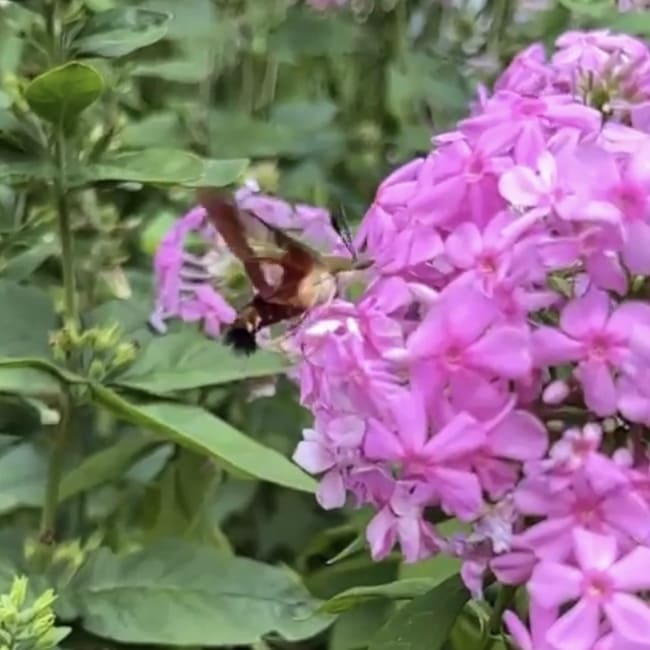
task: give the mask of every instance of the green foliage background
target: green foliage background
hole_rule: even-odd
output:
[[[342,209],[356,222],[371,202],[377,184],[394,166],[430,149],[430,138],[466,113],[479,81],[489,83],[518,49],[538,39],[548,44],[569,25],[611,26],[642,34],[650,28],[648,16],[617,16],[609,0],[561,0],[534,12],[511,0],[448,3],[431,0],[352,1],[352,9],[322,14],[291,0],[28,0],[0,3],[0,593],[13,594],[0,603],[0,646],[89,648],[121,645],[299,647],[331,650],[506,647],[507,640],[488,623],[494,595],[488,590],[485,603],[469,602],[453,561],[441,558],[405,567],[397,555],[373,564],[364,548],[363,530],[370,514],[350,508],[327,514],[314,503],[315,482],[288,460],[311,416],[298,405],[295,386],[283,376],[287,360],[268,352],[243,361],[190,325],[175,324],[166,337],[155,337],[145,324],[152,304],[152,255],[165,229],[193,204],[193,188],[200,185],[228,186],[249,175],[283,198]],[[29,576],[29,599],[53,587],[56,620],[70,627],[54,629],[49,596],[38,602],[43,625],[34,633],[34,607],[15,624],[27,597],[18,575]],[[250,398],[271,381],[276,386],[273,396]]]

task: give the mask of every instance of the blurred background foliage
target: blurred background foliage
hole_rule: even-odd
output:
[[[152,151],[118,183],[105,171],[73,196],[80,304],[85,325],[118,320],[128,338],[144,346],[153,338],[145,324],[152,302],[152,255],[166,229],[193,204],[193,189],[144,179],[178,180],[187,161],[159,157],[159,147],[193,152],[207,159],[230,159],[234,177],[251,161],[245,174],[256,178],[264,189],[285,198],[344,210],[354,223],[361,218],[382,178],[400,163],[429,151],[431,135],[452,128],[475,98],[478,83],[489,84],[517,50],[537,39],[549,44],[570,25],[598,26],[618,21],[630,31],[650,31],[647,16],[614,18],[614,3],[604,0],[486,0],[352,0],[347,9],[320,13],[296,0],[71,0],[63,3],[72,53],[101,72],[107,86],[71,139],[82,186],[86,166],[111,151]],[[61,546],[57,572],[64,573],[100,543],[117,550],[133,549],[170,535],[296,570],[314,596],[325,599],[354,586],[386,583],[397,579],[446,578],[458,569],[454,560],[438,559],[407,567],[396,556],[373,564],[359,539],[368,516],[362,511],[323,512],[310,495],[260,483],[224,470],[200,453],[149,437],[145,427],[121,423],[108,413],[86,408],[75,423],[80,434],[66,462],[62,486],[61,528],[68,545]],[[28,83],[51,65],[44,47],[43,1],[0,2],[0,280],[43,288],[61,306],[60,252],[53,228],[55,213],[48,192],[48,161],[38,153],[46,138],[38,121],[28,111],[23,94]],[[42,399],[41,375],[0,376],[0,591],[9,591],[20,544],[33,538],[45,489],[47,439],[58,414]],[[312,417],[299,406],[295,387],[287,378],[261,378],[212,387],[210,383],[174,392],[175,397],[206,408],[251,437],[289,457]],[[51,331],[53,315],[35,299],[20,303],[22,321],[16,315],[13,288],[1,285],[0,351],[33,356],[36,332]],[[340,615],[329,632],[307,643],[342,650],[366,647],[393,607],[390,600],[372,600]],[[138,8],[120,24],[106,20],[106,11]],[[81,631],[65,644],[89,647],[99,642]],[[460,620],[456,647],[464,647]],[[177,360],[166,360],[172,373]]]

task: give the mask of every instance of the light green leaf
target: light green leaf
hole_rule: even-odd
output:
[[[320,606],[320,611],[334,614],[343,612],[370,601],[379,600],[410,600],[429,592],[436,584],[435,580],[424,578],[411,578],[377,585],[352,587],[338,594],[328,600]]]
[[[0,305],[4,305],[0,312],[0,357],[41,356],[46,358],[50,356],[49,333],[57,328],[57,321],[52,304],[47,294],[35,287],[19,285],[5,280],[0,280]]]
[[[627,34],[645,37],[650,36],[650,12],[646,11],[633,11],[621,14],[607,16],[606,26],[613,31],[621,32]]]
[[[49,375],[59,381],[72,384],[82,384],[87,382],[82,376],[74,374],[68,370],[57,366],[46,358],[31,357],[13,358],[4,358],[0,357],[0,368],[5,369],[34,369]],[[40,385],[44,380],[41,378],[36,386]],[[54,386],[51,384],[43,384],[43,386]]]
[[[443,647],[456,620],[470,596],[459,575],[454,575],[446,580],[430,591],[418,597],[397,611],[384,625],[371,640],[368,650],[438,650]]]
[[[200,646],[214,647],[253,644],[268,634],[276,634],[288,641],[296,641],[312,637],[329,625],[331,619],[327,617],[304,618],[314,607],[314,600],[293,575],[284,570],[247,559],[235,557],[180,540],[163,540],[150,547],[129,555],[117,556],[104,548],[94,554],[69,585],[83,628],[92,633],[121,643]]]
[[[52,237],[36,243],[9,259],[2,272],[5,277],[18,282],[26,280],[50,257],[57,254],[59,247],[53,236]]]
[[[55,173],[55,169],[49,162],[40,160],[26,154],[18,159],[0,161],[0,180],[10,179],[11,181],[16,182],[31,179],[48,180],[54,177]]]
[[[204,160],[204,169],[203,173],[199,179],[188,183],[183,184],[189,187],[224,187],[232,184],[239,179],[247,168],[249,163],[248,159],[242,158],[220,160],[210,159]]]
[[[124,56],[138,49],[152,44],[162,39],[166,35],[171,14],[134,7],[124,7],[98,13],[90,18],[73,44],[73,48],[81,52],[106,57],[119,57]]]
[[[126,437],[118,442],[89,456],[67,474],[63,478],[60,489],[60,500],[62,501],[85,491],[92,489],[112,480],[117,480],[144,452],[158,443],[150,438],[141,436]]]
[[[45,487],[45,479],[47,472],[47,458],[30,443],[24,443],[12,447],[0,456],[0,513],[5,513],[20,507],[35,507],[41,505],[43,499]]]
[[[119,376],[113,379],[112,383],[158,395],[205,386],[212,386],[249,378],[266,376],[280,373],[286,371],[288,364],[285,358],[269,351],[262,351],[246,359],[233,353],[230,348],[220,343],[202,336],[197,332],[185,330],[181,332],[152,339],[139,354],[135,363]]]
[[[315,482],[284,456],[248,437],[217,417],[198,407],[168,402],[159,402],[142,405],[131,404],[116,393],[104,387],[95,385],[93,391],[97,402],[131,422],[147,428],[178,444],[218,459],[228,467],[252,477],[301,491],[314,492]]]
[[[104,88],[104,81],[100,74],[91,66],[77,62],[72,62],[49,70],[35,78],[25,89],[25,97],[33,111],[43,118],[55,123],[66,123],[94,103],[100,96]]]
[[[46,396],[57,395],[61,393],[61,384],[54,375],[40,369],[32,367],[8,367],[0,365],[0,392],[19,394],[29,396]]]
[[[141,151],[125,152],[106,155],[100,161],[75,170],[72,176],[72,182],[76,185],[100,181],[116,181],[158,184],[181,184],[193,182],[201,178],[204,172],[204,165],[202,160],[194,154],[174,149],[151,148]]]

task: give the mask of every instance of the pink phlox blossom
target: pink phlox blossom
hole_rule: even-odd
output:
[[[525,165],[516,165],[501,177],[499,187],[502,194],[515,208],[525,208],[538,217],[550,217],[590,224],[620,224],[620,216],[609,202],[594,196],[594,188],[597,184],[591,161],[586,160],[594,150],[597,156],[603,154],[594,147],[583,145],[557,155],[549,150],[541,151],[534,167]]]
[[[488,138],[479,138],[476,143],[471,143],[464,138],[456,138],[441,146],[426,159],[420,170],[417,191],[411,198],[408,205],[410,218],[429,226],[436,225],[451,227],[464,221],[469,221],[482,226],[506,205],[498,193],[498,179],[500,174],[511,165],[510,158],[496,154],[493,144]]]
[[[548,436],[543,423],[530,413],[520,409],[514,410],[508,409],[507,413],[501,414],[491,422],[485,423],[486,441],[483,447],[473,458],[474,467],[484,491],[493,499],[499,499],[514,488],[519,478],[520,464],[541,459],[548,448]]]
[[[296,463],[312,474],[325,474],[321,479],[317,493],[318,501],[324,509],[340,508],[345,504],[346,481],[349,470],[359,464],[362,454],[362,446],[367,424],[360,417],[353,415],[330,418],[318,418],[315,429],[308,429],[303,433],[304,439],[298,445],[292,457]]]
[[[482,447],[486,436],[479,422],[465,413],[460,413],[441,429],[432,433],[423,398],[416,391],[406,392],[394,400],[391,407],[393,423],[372,421],[364,442],[364,451],[367,458],[399,466],[400,478],[426,481],[431,488],[432,502],[439,503],[445,512],[465,520],[473,518],[480,510],[482,503],[481,487],[478,479],[469,466],[470,455]]]
[[[576,103],[570,94],[544,95],[540,97],[526,97],[510,91],[502,91],[494,94],[482,115],[471,117],[460,122],[460,128],[472,141],[480,136],[482,140],[488,141],[493,154],[503,155],[512,154],[515,163],[534,166],[542,153],[546,148],[546,141],[553,130],[562,127],[571,127],[579,129],[585,133],[597,133],[601,125],[601,115],[596,109]]]
[[[196,256],[185,251],[185,242],[188,235],[196,233],[212,241],[218,241],[217,233],[205,225],[205,210],[199,207],[189,212],[177,222],[163,238],[154,258],[154,272],[156,280],[157,295],[154,308],[150,318],[151,325],[157,330],[164,333],[167,329],[166,320],[177,317],[188,322],[203,321],[205,333],[214,337],[219,336],[222,325],[232,323],[237,313],[216,290],[212,285],[214,277],[210,270],[211,256]],[[220,250],[226,258],[232,259],[223,245]]]
[[[495,84],[495,92],[504,90],[532,96],[543,94],[548,88],[553,75],[546,62],[546,54],[543,46],[539,43],[534,43],[517,54],[506,69],[502,72]]]
[[[601,201],[608,203],[616,214],[616,221],[622,230],[622,260],[630,272],[637,274],[650,274],[650,256],[648,252],[650,245],[650,164],[648,160],[650,153],[650,145],[645,145],[624,161],[618,160],[613,156],[593,147],[584,150],[595,178],[592,187],[592,195]]]
[[[526,232],[535,224],[535,218],[523,217],[515,218],[506,211],[497,214],[482,230],[472,222],[463,222],[451,232],[445,242],[446,257],[461,273],[465,280],[472,281],[489,296],[493,295],[497,286],[506,282],[509,275],[514,274],[521,283],[524,279],[520,270],[530,271],[532,255],[534,257],[535,238],[526,237]]]
[[[399,232],[399,228],[408,222],[408,215],[405,211],[409,201],[414,195],[417,189],[419,175],[425,158],[418,158],[396,169],[382,182],[378,188],[373,202],[366,214],[354,239],[354,245],[357,250],[365,250],[380,269],[382,260],[390,263],[392,242]]]
[[[519,650],[555,650],[546,641],[545,637],[548,630],[558,618],[558,607],[544,608],[534,599],[530,603],[528,615],[529,623],[528,627],[513,611],[505,611],[503,619],[509,632]]]
[[[482,376],[486,379],[499,378],[515,379],[527,375],[531,369],[528,329],[500,323],[499,311],[495,304],[479,290],[465,284],[449,287],[441,293],[438,300],[432,307],[419,325],[408,338],[405,352],[407,361],[410,365],[412,381],[421,388],[432,404],[443,395],[454,375],[461,372]]]
[[[386,502],[381,506],[367,527],[366,535],[370,546],[372,557],[378,561],[388,555],[396,543],[399,543],[406,562],[412,563],[438,553],[439,546],[438,537],[432,525],[423,519],[424,508],[431,503],[432,488],[424,482],[401,480],[395,482],[393,490]]]
[[[614,34],[607,30],[594,30],[585,32],[577,31],[569,31],[557,38],[556,43],[557,50],[551,58],[551,64],[560,71],[573,76],[572,82],[580,81],[575,77],[579,74],[592,73],[599,74],[606,70],[611,64],[612,56],[619,56],[627,63],[639,62],[648,56],[648,49],[643,42],[635,38],[621,34]]]
[[[613,487],[607,490],[595,487],[582,472],[577,472],[569,488],[557,494],[545,489],[542,481],[532,481],[521,486],[516,499],[517,506],[522,513],[535,516],[546,515],[546,519],[531,526],[518,537],[518,542],[533,551],[538,557],[546,559],[563,560],[571,553],[571,532],[579,526],[592,531],[615,536],[621,545],[628,546],[633,543],[644,542],[650,539],[649,507],[639,493],[633,490],[630,483]]]
[[[584,295],[568,303],[561,312],[559,328],[543,326],[533,331],[532,346],[535,363],[538,367],[563,364],[569,362],[577,362],[576,375],[584,392],[585,403],[596,415],[605,416],[614,413],[617,407],[617,394],[614,372],[623,366],[629,355],[629,339],[635,327],[647,323],[650,312],[650,306],[639,302],[629,301],[613,309],[609,296],[603,291],[593,288]]]
[[[384,347],[387,349],[403,345],[401,333],[394,323],[370,301],[365,305],[354,305],[341,300],[336,300],[330,304],[314,310],[297,332],[297,343],[305,360],[301,369],[301,396],[304,404],[316,406],[320,403],[343,406],[349,411],[359,408],[368,413],[374,413],[385,408],[386,399],[394,393],[400,382],[399,377],[395,375],[392,362],[383,358]]]
[[[650,638],[650,606],[637,596],[638,592],[650,589],[650,575],[647,570],[650,565],[650,548],[638,545],[621,557],[619,544],[614,536],[597,534],[577,527],[572,533],[573,558],[564,562],[544,560],[535,569],[528,586],[531,598],[545,608],[557,607],[569,603],[574,603],[547,631],[545,639],[551,646],[560,650],[590,650],[599,637],[602,623],[606,621],[614,632],[626,641],[644,643]]]

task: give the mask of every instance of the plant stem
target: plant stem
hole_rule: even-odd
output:
[[[516,587],[511,585],[501,585],[499,589],[497,597],[488,622],[488,639],[490,634],[495,635],[499,634],[501,627],[503,615],[505,611],[512,601],[516,593]]]
[[[56,130],[54,143],[55,159],[57,170],[55,184],[55,193],[58,217],[58,227],[62,256],[62,271],[64,291],[64,324],[71,329],[74,334],[79,330],[79,319],[74,268],[74,261],[73,240],[67,191],[67,177],[65,135],[62,125],[59,125]]]
[[[49,462],[45,496],[41,521],[40,542],[48,547],[55,542],[55,533],[56,517],[59,500],[59,493],[66,451],[71,429],[70,422],[70,407],[69,400],[67,396],[62,407],[61,419],[53,443],[53,447]]]
[[[62,276],[64,295],[64,307],[63,322],[74,339],[78,335],[80,327],[74,263],[73,239],[68,192],[66,137],[63,119],[55,125],[52,142],[52,150],[55,167],[55,172],[53,192],[57,214],[58,233],[61,249]],[[61,418],[53,441],[49,464],[41,523],[40,540],[45,548],[54,544],[56,537],[56,520],[59,503],[59,495],[65,460],[72,431],[71,421],[74,414],[74,397],[70,392],[66,392],[61,404]],[[49,35],[52,61],[57,64],[64,58],[63,29],[59,19],[59,0],[50,0],[46,6],[46,29]],[[69,356],[67,360],[69,366],[77,365],[75,356]],[[50,554],[46,550],[41,557],[41,561],[46,562]]]

